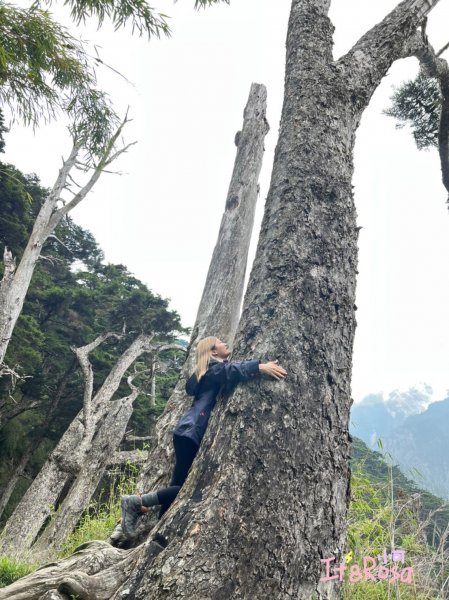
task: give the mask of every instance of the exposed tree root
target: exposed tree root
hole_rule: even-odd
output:
[[[0,590],[0,600],[70,600],[72,595],[76,596],[78,600],[109,600],[114,593],[126,580],[129,576],[144,547],[128,550],[122,550],[114,548],[104,541],[92,541],[80,546],[74,554],[66,559],[46,565],[34,572],[20,579],[11,585]]]

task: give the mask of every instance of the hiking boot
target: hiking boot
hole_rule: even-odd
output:
[[[136,524],[138,519],[143,513],[141,512],[142,502],[140,497],[135,495],[124,495],[121,500],[122,517],[121,524],[122,531],[126,538],[133,538],[136,534]]]

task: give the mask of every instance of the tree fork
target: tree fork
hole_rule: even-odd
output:
[[[251,599],[272,596],[281,599],[339,598],[339,582],[320,582],[321,559],[334,556],[338,564],[345,550],[346,516],[350,495],[350,438],[348,429],[353,342],[356,323],[354,311],[358,233],[352,189],[353,153],[356,132],[363,110],[391,63],[400,56],[406,41],[437,1],[405,1],[365,38],[369,62],[361,65],[361,54],[353,51],[345,62],[334,62],[331,53],[333,28],[328,17],[329,1],[293,0],[288,32],[284,105],[271,182],[256,256],[247,290],[235,346],[238,358],[278,358],[289,374],[282,382],[253,382],[240,386],[224,405],[218,405],[193,468],[176,501],[152,533],[168,540],[164,552],[156,557],[144,556],[130,578],[112,599],[140,600],[150,596],[154,600],[173,598]],[[386,29],[396,36],[390,45],[383,44]]]
[[[339,598],[339,584],[320,583],[321,559],[334,556],[337,563],[344,551],[350,475],[350,440],[348,430],[353,341],[355,326],[354,305],[357,262],[357,226],[352,190],[353,152],[356,130],[362,114],[379,82],[436,0],[405,0],[364,38],[364,48],[355,48],[339,61],[332,60],[332,26],[328,18],[329,0],[293,0],[288,32],[284,106],[264,219],[235,345],[238,358],[278,358],[289,373],[283,382],[253,381],[239,387],[229,399],[216,407],[197,459],[174,504],[150,535],[165,541],[163,551],[156,555],[149,540],[140,548],[135,570],[110,600],[206,598],[216,600],[237,598],[244,600],[273,596],[279,600]],[[386,29],[393,43],[384,44]]]

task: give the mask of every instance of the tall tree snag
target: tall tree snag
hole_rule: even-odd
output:
[[[262,164],[264,149],[264,140],[269,128],[266,118],[266,89],[264,85],[252,83],[244,114],[243,128],[236,136],[237,152],[216,245],[214,249],[187,354],[179,379],[162,416],[158,419],[155,430],[156,446],[150,454],[139,484],[141,491],[154,489],[167,483],[172,468],[173,458],[172,433],[177,421],[191,403],[191,398],[186,395],[184,387],[187,379],[192,373],[197,342],[204,336],[215,335],[232,343],[238,323],[243,295],[247,259],[254,219],[255,210],[258,194],[258,180]]]

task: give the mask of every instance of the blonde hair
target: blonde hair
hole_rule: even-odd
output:
[[[211,350],[213,350],[217,342],[218,338],[214,336],[210,336],[200,340],[197,346],[195,359],[196,361],[196,366],[195,373],[198,383],[202,377],[208,369],[209,363],[211,356]]]

